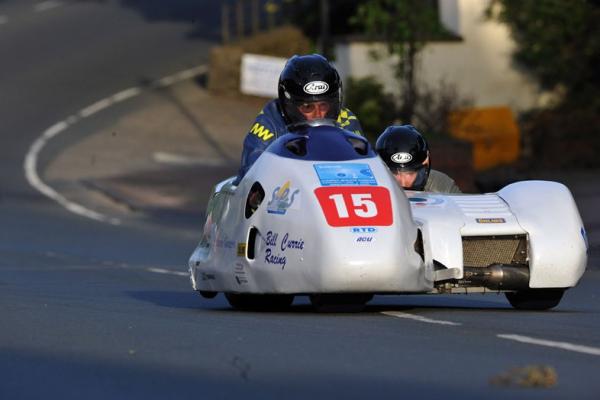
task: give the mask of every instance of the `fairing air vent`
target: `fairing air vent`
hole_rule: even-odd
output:
[[[501,264],[526,265],[529,259],[528,256],[527,235],[503,235],[501,236],[466,236],[462,237],[463,254],[463,263],[465,267],[486,267],[493,264]]]

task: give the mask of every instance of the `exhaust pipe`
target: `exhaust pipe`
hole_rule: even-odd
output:
[[[497,264],[492,264],[487,267],[464,267],[464,274],[459,283],[471,286],[482,286],[494,290],[518,290],[529,289],[529,282],[530,276],[528,267],[523,265]]]

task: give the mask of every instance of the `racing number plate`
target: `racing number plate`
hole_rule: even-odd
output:
[[[337,186],[333,187],[320,187],[315,190],[315,194],[323,211],[328,224],[334,227],[359,226],[387,226],[391,225],[393,221],[390,194],[387,188],[379,186]]]

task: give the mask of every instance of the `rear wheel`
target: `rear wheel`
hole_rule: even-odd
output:
[[[278,311],[287,309],[292,303],[294,299],[294,295],[280,294],[248,294],[224,293],[230,305],[234,308],[240,310],[267,311]]]
[[[330,312],[344,312],[348,313],[355,312],[361,312],[365,307],[367,302],[373,298],[373,294],[330,294],[314,294],[310,295],[310,300],[312,305],[316,311],[325,313]]]
[[[514,292],[507,292],[505,295],[512,306],[517,309],[524,310],[546,310],[557,306],[562,298],[565,289],[561,288],[556,289],[532,289]]]

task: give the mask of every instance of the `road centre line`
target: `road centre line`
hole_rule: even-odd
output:
[[[66,118],[54,124],[45,130],[31,145],[25,157],[23,166],[26,178],[31,186],[44,195],[58,203],[71,212],[84,217],[115,225],[119,225],[121,221],[117,218],[106,216],[67,199],[44,182],[40,177],[37,170],[38,164],[38,156],[49,141],[83,119],[91,116],[115,104],[137,96],[143,92],[142,87],[133,87],[124,90],[100,100],[82,109],[77,113]],[[154,88],[168,86],[189,78],[207,72],[207,65],[202,65],[176,73],[153,82],[150,86]]]
[[[416,321],[434,324],[457,326],[463,325],[460,323],[449,321],[432,319],[418,315],[395,311],[384,311],[380,313],[392,317],[402,318],[416,320]]]
[[[178,165],[189,166],[193,165],[214,166],[221,166],[226,165],[224,161],[220,159],[206,158],[196,158],[183,155],[176,154],[164,152],[155,152],[152,157],[155,162],[170,165]]]
[[[159,268],[147,268],[146,270],[150,272],[162,274],[167,274],[181,276],[189,276],[189,273],[187,272],[176,271]]]
[[[45,11],[65,5],[64,4],[64,3],[54,0],[47,0],[49,1],[45,1],[35,4],[34,7],[34,11],[37,12],[41,12]]]
[[[566,342],[554,341],[515,334],[497,334],[496,337],[503,339],[511,340],[523,343],[549,347],[596,356],[600,356],[600,348],[596,347],[582,345]],[[421,322],[436,324],[458,326],[463,324],[456,322],[432,319],[417,315],[402,312],[392,311],[385,311],[380,313],[382,314],[399,318],[403,318],[415,320]]]
[[[539,339],[521,335],[513,334],[498,334],[497,337],[505,339],[512,340],[523,343],[532,344],[556,348],[576,352],[598,356],[600,356],[600,348],[575,344],[567,342],[554,341],[543,339]]]

